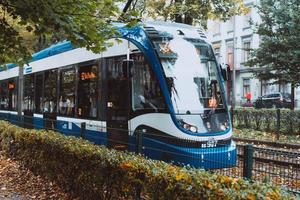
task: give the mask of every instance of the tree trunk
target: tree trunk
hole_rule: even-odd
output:
[[[193,18],[191,16],[187,15],[186,15],[184,19],[184,23],[190,25],[192,25],[193,21]]]
[[[126,4],[123,9],[123,14],[126,14],[127,10],[129,9],[131,5],[133,0],[128,0]]]
[[[295,106],[295,87],[294,83],[291,83],[291,109],[294,110]]]
[[[175,22],[179,23],[183,23],[183,19],[182,15],[177,13],[177,14],[174,15]],[[175,0],[175,3],[178,4],[182,4],[182,0]]]
[[[175,17],[175,22],[180,23],[182,23],[182,16],[178,14],[176,14]]]

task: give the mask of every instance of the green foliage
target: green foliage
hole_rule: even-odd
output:
[[[234,126],[239,129],[243,128],[270,132],[277,132],[277,116],[276,109],[260,109],[244,108],[234,110]],[[300,110],[280,109],[280,132],[287,135],[300,134]]]
[[[106,40],[114,35],[115,31],[109,22],[118,18],[119,10],[115,3],[119,1],[105,0],[43,0],[39,1],[31,0],[4,0],[0,2],[0,63],[17,62],[25,61],[29,58],[33,50],[26,40],[26,35],[35,40],[40,39],[40,43],[49,44],[44,41],[50,38],[59,40],[66,39],[70,40],[75,46],[82,47],[86,47],[95,52],[99,52],[104,49]],[[15,58],[23,58],[20,60]]]
[[[208,19],[219,19],[224,21],[228,19],[232,16],[240,14],[244,14],[248,12],[248,8],[246,8],[242,0],[224,0],[220,1],[190,0],[182,1],[184,0],[173,0],[169,1],[159,0],[150,0],[146,2],[146,8],[145,12],[146,16],[150,16],[155,19],[157,18],[161,18],[165,20],[170,20],[182,23],[191,24],[194,22],[199,23],[204,27],[206,27],[206,23]]]
[[[50,131],[40,131],[18,128],[2,121],[0,124],[0,134],[1,148],[7,155],[19,160],[27,167],[42,176],[46,176],[55,181],[66,190],[72,194],[74,198],[89,199],[134,199],[138,190],[146,199],[199,199],[203,200],[208,199],[224,200],[235,199],[293,199],[278,188],[269,184],[257,183],[251,183],[247,181],[214,174],[201,170],[176,167],[166,163],[159,161],[148,160],[140,156],[125,152],[121,152],[94,145],[86,141],[70,137],[66,137],[60,134]]]
[[[241,138],[249,139],[262,140],[274,142],[287,143],[296,144],[300,144],[300,135],[294,135],[280,134],[278,139],[278,134],[274,132],[270,132],[258,130],[243,128],[239,128],[234,130],[233,135],[234,137]]]
[[[256,26],[256,33],[260,35],[261,38],[260,47],[251,53],[251,58],[247,63],[247,65],[261,68],[260,72],[256,74],[258,78],[266,80],[274,79],[274,83],[292,83],[295,87],[300,85],[300,25],[299,27],[300,21],[300,4],[299,0],[261,0],[258,8],[262,23]]]

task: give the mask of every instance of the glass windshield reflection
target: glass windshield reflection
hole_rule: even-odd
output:
[[[212,52],[208,45],[201,40],[178,37],[179,38],[163,38],[162,40],[154,42],[156,46],[166,76],[175,113],[180,114],[194,114],[203,113],[207,110],[224,109],[223,101],[217,77],[217,66]]]

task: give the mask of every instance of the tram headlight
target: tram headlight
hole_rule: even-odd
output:
[[[206,125],[207,129],[211,130],[209,129],[211,129],[211,125],[210,122],[206,122]]]
[[[222,123],[220,125],[220,129],[221,131],[225,131],[228,127],[228,126],[227,122]]]
[[[194,133],[197,133],[198,132],[198,128],[195,126],[188,124],[184,122],[183,123],[183,128],[185,128],[185,129],[190,131]]]
[[[198,127],[192,126],[191,125],[189,130],[194,133],[198,132],[197,128]]]

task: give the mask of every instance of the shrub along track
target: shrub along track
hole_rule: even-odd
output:
[[[203,200],[208,199],[224,200],[235,199],[272,199],[277,200],[282,199],[296,199],[287,194],[282,190],[268,183],[260,183],[213,174],[205,171],[189,168],[181,168],[159,161],[148,160],[143,157],[134,154],[112,150],[100,146],[96,146],[84,140],[64,136],[51,131],[41,131],[18,128],[9,124],[4,122],[0,122],[0,138],[4,152],[15,159],[21,160],[24,165],[44,177],[47,177],[58,184],[71,193],[73,197],[92,200],[105,199],[134,199],[141,196],[147,199],[199,199]]]

